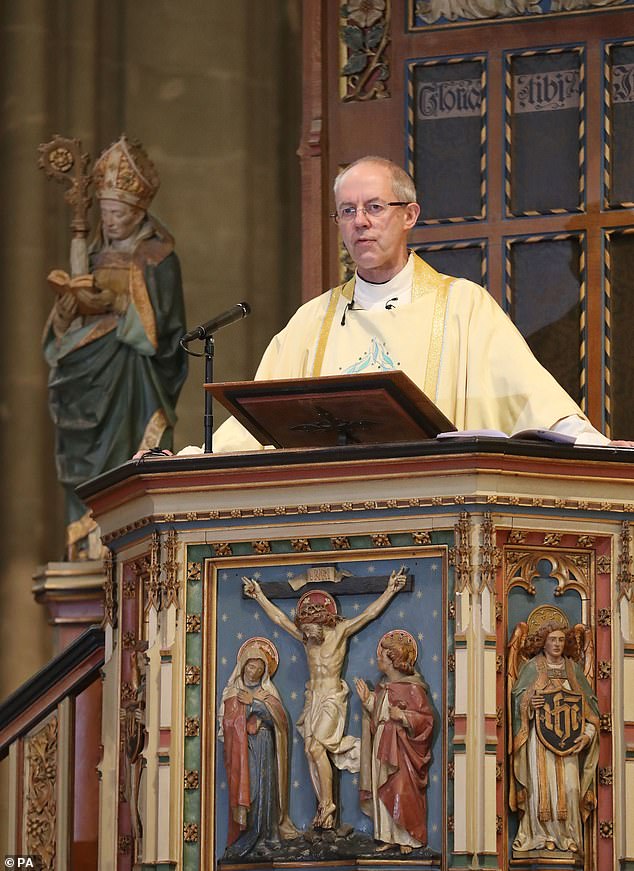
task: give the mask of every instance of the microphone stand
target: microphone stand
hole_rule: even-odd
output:
[[[212,443],[213,435],[213,398],[210,390],[205,390],[204,417],[204,453],[213,453]],[[204,372],[205,374],[205,383],[209,384],[213,383],[214,352],[215,350],[213,333],[205,338],[204,350],[205,364]]]
[[[184,334],[179,341],[181,348],[189,355],[199,357],[205,356],[205,365],[204,372],[205,384],[213,384],[214,340],[214,332],[245,317],[250,313],[250,306],[245,302],[241,302],[220,315]],[[205,391],[204,414],[204,453],[213,453],[212,441],[213,437],[213,398],[210,391]],[[204,350],[202,354],[189,350],[188,343],[196,339],[204,339]]]

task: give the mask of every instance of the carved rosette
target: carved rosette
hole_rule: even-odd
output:
[[[341,53],[343,65],[340,72],[341,95],[343,102],[362,101],[385,98],[390,96],[388,85],[390,70],[387,54],[387,49],[390,39],[391,15],[391,0],[344,0],[340,6],[341,23],[340,36]]]
[[[199,772],[196,770],[186,770],[184,776],[184,789],[189,790],[199,789]]]
[[[27,767],[26,790],[26,853],[39,855],[42,862],[42,868],[51,871],[55,868],[57,813],[56,790],[58,750],[58,719],[54,715],[38,732],[31,736],[25,744]]]
[[[201,580],[202,576],[202,563],[195,561],[188,561],[187,566],[187,577],[188,581],[196,582]]]
[[[599,767],[599,781],[600,785],[605,786],[613,786],[613,770],[611,766],[605,767]]]
[[[184,729],[186,737],[198,737],[200,734],[200,721],[198,716],[194,716],[190,717],[185,717],[185,725]]]
[[[195,633],[199,633],[201,630],[201,620],[200,615],[196,614],[191,614],[186,616],[186,632],[191,634]]]

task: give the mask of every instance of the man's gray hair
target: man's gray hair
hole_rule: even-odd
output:
[[[337,200],[339,188],[342,180],[346,173],[354,167],[364,163],[375,164],[384,167],[389,171],[392,177],[392,186],[394,195],[397,201],[402,202],[417,202],[417,195],[414,182],[410,175],[396,163],[384,157],[373,155],[369,155],[360,158],[342,169],[338,174],[335,179],[333,187],[335,200]]]

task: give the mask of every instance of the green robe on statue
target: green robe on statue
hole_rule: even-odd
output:
[[[58,477],[65,489],[67,500],[67,544],[71,551],[94,527],[86,508],[73,491],[78,485],[130,459],[136,450],[154,446],[171,447],[177,399],[187,373],[187,358],[178,343],[186,328],[179,260],[173,250],[173,239],[156,220],[149,216],[140,228],[133,251],[124,252],[101,244],[91,252],[90,265],[97,287],[107,288],[124,297],[122,315],[112,312],[78,318],[63,335],[56,337],[50,321],[44,335],[44,352],[51,369],[49,380],[49,407],[56,430],[56,458]]]

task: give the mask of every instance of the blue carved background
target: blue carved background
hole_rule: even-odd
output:
[[[446,601],[443,591],[443,569],[441,557],[336,562],[337,569],[350,571],[354,576],[386,576],[403,564],[414,577],[413,590],[400,592],[377,619],[351,639],[342,675],[350,688],[346,734],[361,735],[361,707],[352,679],[358,675],[373,685],[379,678],[376,662],[376,647],[381,636],[392,628],[405,628],[417,639],[419,651],[417,666],[429,687],[430,701],[437,715],[427,795],[429,847],[442,852],[444,829],[443,773],[441,721],[444,712],[446,653],[443,641],[446,636]],[[291,816],[298,829],[308,828],[315,812],[315,799],[304,754],[303,740],[294,727],[303,707],[305,685],[308,674],[303,646],[273,624],[254,601],[242,598],[241,576],[248,575],[262,582],[283,580],[291,576],[305,575],[307,569],[317,563],[221,569],[218,576],[217,607],[217,683],[216,714],[223,689],[235,664],[237,651],[245,640],[258,634],[273,639],[280,653],[280,663],[274,682],[285,704],[291,722],[290,807]],[[363,832],[372,833],[372,821],[359,810],[358,775],[340,772],[341,821]],[[222,742],[217,741],[216,804],[216,850],[219,858],[226,848],[228,807]],[[332,593],[338,601],[339,613],[346,617],[353,617],[367,607],[378,595],[336,595],[336,585],[313,584],[310,588],[321,587]],[[297,598],[272,600],[293,620],[295,603],[307,586],[297,592]]]

